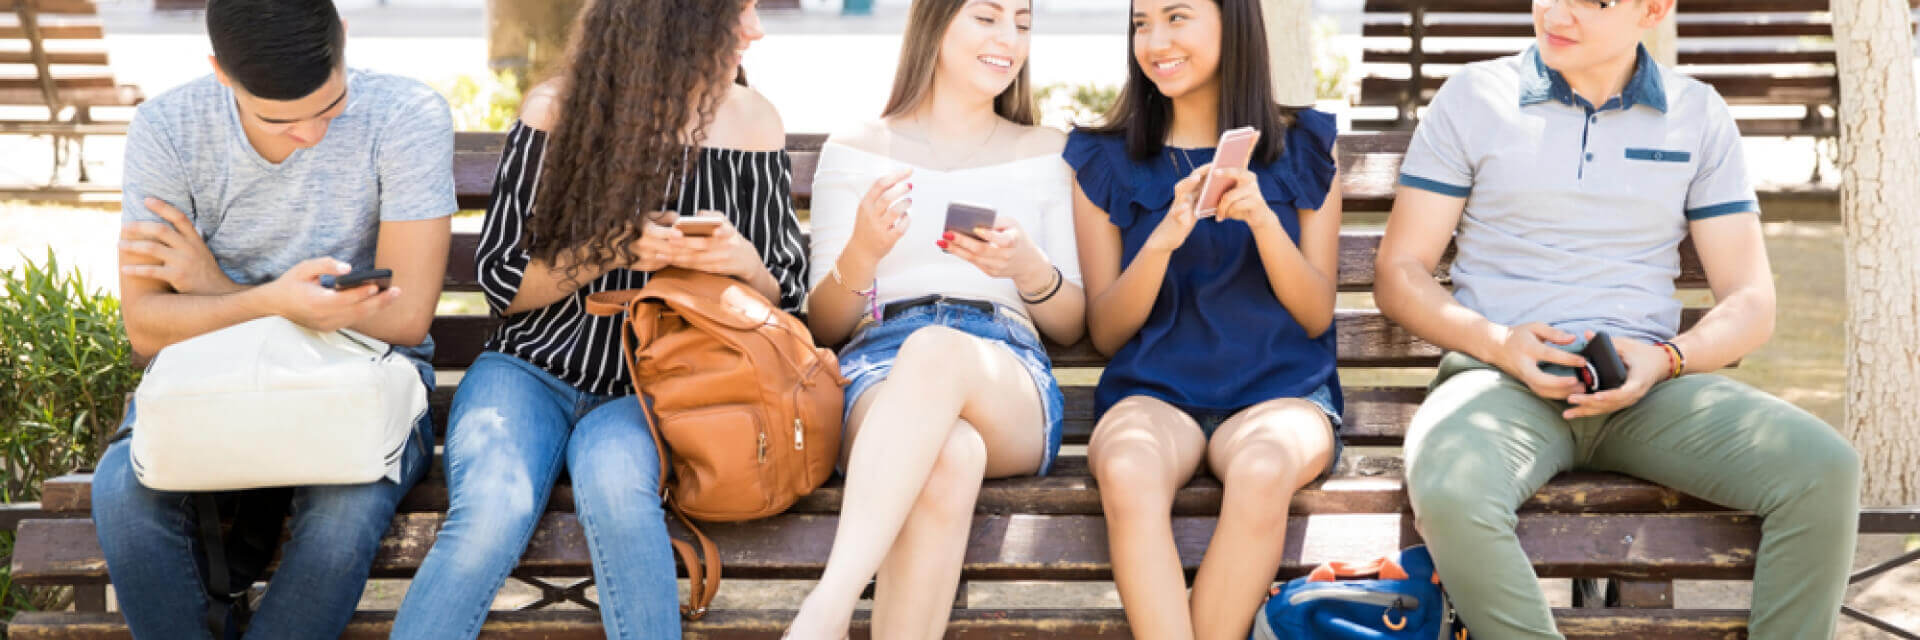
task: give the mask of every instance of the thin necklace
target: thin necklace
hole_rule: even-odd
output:
[[[1188,174],[1197,169],[1197,166],[1191,158],[1187,150],[1183,148],[1176,147],[1172,145],[1166,145],[1168,156],[1171,164],[1173,164],[1179,177],[1183,178]],[[1173,157],[1173,151],[1177,149],[1180,152],[1181,156],[1186,159],[1187,165],[1187,169],[1182,173],[1179,162]]]
[[[967,168],[967,162],[973,159],[995,139],[1003,121],[996,115],[994,119],[993,127],[981,143],[975,147],[965,156],[956,161],[949,163],[943,163],[945,170],[949,171]],[[940,151],[933,145],[931,134],[917,141],[937,157]],[[924,125],[919,116],[915,115],[915,125],[930,133],[930,129]]]

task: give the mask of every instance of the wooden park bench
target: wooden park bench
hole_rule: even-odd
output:
[[[77,165],[80,183],[89,181],[81,141],[87,135],[124,135],[127,124],[125,119],[101,121],[93,108],[135,106],[145,98],[137,87],[117,83],[109,67],[100,18],[92,0],[0,0],[0,65],[0,107],[44,107],[48,117],[38,120],[0,119],[0,135],[50,136],[54,143],[53,173],[55,181],[70,159]],[[38,191],[12,191],[8,195],[44,199],[51,194]],[[89,189],[83,188],[48,189],[69,195]]]
[[[1743,135],[1837,137],[1837,123],[1824,112],[1838,108],[1839,85],[1828,0],[1688,0],[1678,5],[1678,69],[1712,86],[1732,105],[1800,106],[1804,111],[1800,117],[1743,118],[1738,122]],[[1360,104],[1396,107],[1394,119],[1355,121],[1362,128],[1408,127],[1444,80],[1459,65],[1511,55],[1527,48],[1534,36],[1528,4],[1495,0],[1366,0],[1362,36],[1368,39],[1361,62],[1369,68],[1362,81]],[[1393,45],[1378,44],[1378,38],[1392,38]]]
[[[1580,588],[1579,606],[1554,612],[1563,630],[1573,638],[1742,638],[1747,611],[1675,609],[1674,579],[1750,580],[1760,532],[1756,516],[1720,509],[1663,487],[1619,475],[1592,472],[1562,474],[1525,504],[1517,533],[1540,576],[1556,578],[1611,578],[1608,596]],[[1066,447],[1051,476],[988,481],[980,494],[949,638],[1130,638],[1122,610],[1110,608],[1028,609],[971,607],[967,586],[1003,581],[1085,582],[1111,580],[1099,494],[1089,472],[1083,448],[1093,426],[1091,375],[1104,361],[1087,344],[1049,347],[1067,392]],[[1303,489],[1293,500],[1282,578],[1298,577],[1325,560],[1371,557],[1418,542],[1396,452],[1442,350],[1405,332],[1371,308],[1338,311],[1339,362],[1348,371],[1347,456],[1336,476]],[[493,611],[486,624],[487,638],[600,638],[599,618],[590,610],[591,561],[565,482],[554,490],[547,512],[513,576],[540,589],[540,598],[520,611]],[[797,504],[790,513],[757,522],[709,526],[724,556],[727,591],[756,580],[810,579],[819,576],[832,541],[842,490],[836,481]],[[12,569],[15,580],[32,585],[72,585],[98,594],[109,577],[89,519],[89,475],[76,473],[46,482],[42,509],[76,519],[30,519],[21,524]],[[405,498],[371,570],[375,578],[407,578],[415,572],[431,546],[448,509],[448,490],[438,461],[429,476]],[[1355,135],[1341,143],[1347,208],[1376,215],[1388,207],[1405,135]],[[119,615],[97,606],[70,611],[21,614],[7,629],[15,640],[128,637]],[[1221,484],[1203,475],[1178,492],[1174,523],[1183,563],[1190,575],[1198,565],[1222,497]],[[717,610],[685,627],[690,638],[776,639],[792,612],[753,608]],[[466,134],[461,139],[455,167],[462,208],[484,208],[489,197],[501,136]],[[441,316],[433,327],[439,369],[458,370],[471,363],[495,320],[485,316]],[[1339,287],[1344,292],[1369,292],[1380,231],[1355,227],[1342,232]],[[455,236],[446,283],[448,291],[477,292],[473,234]],[[806,206],[821,136],[790,136],[796,199]],[[1864,533],[1920,532],[1920,508],[1866,510],[1860,518]],[[346,637],[381,639],[390,628],[393,612],[359,611]],[[1706,286],[1701,266],[1688,244],[1679,285],[1689,290]],[[432,395],[436,418],[443,420],[455,389],[449,383]],[[1367,381],[1381,371],[1402,374],[1399,381]],[[865,637],[866,613],[856,619],[856,637]],[[1690,325],[1705,312],[1697,307],[1684,316]],[[89,595],[82,604],[97,605],[104,599]]]

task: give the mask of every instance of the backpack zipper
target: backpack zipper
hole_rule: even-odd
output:
[[[1410,595],[1368,591],[1346,588],[1335,588],[1300,592],[1292,595],[1288,600],[1291,605],[1300,605],[1306,602],[1329,599],[1410,610],[1418,609],[1420,605],[1418,598]]]
[[[794,436],[794,450],[804,450],[804,433],[802,420],[796,417],[793,424]]]
[[[758,435],[758,462],[762,464],[766,463],[768,450],[766,433],[762,430]]]

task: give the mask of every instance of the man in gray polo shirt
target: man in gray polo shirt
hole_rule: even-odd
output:
[[[1860,464],[1855,450],[1821,420],[1777,398],[1712,373],[1762,346],[1772,333],[1775,299],[1755,198],[1744,164],[1736,123],[1714,89],[1653,63],[1638,41],[1674,9],[1675,0],[1534,0],[1535,45],[1518,56],[1466,66],[1442,87],[1413,137],[1377,266],[1376,300],[1384,312],[1412,332],[1449,350],[1407,437],[1408,487],[1419,524],[1462,616],[1477,637],[1560,638],[1532,568],[1514,533],[1516,508],[1557,473],[1573,469],[1608,470],[1641,477],[1710,501],[1764,515],[1750,621],[1753,638],[1828,638],[1833,632],[1855,544]],[[1553,345],[1574,346],[1598,331],[1609,333],[1629,373],[1620,389],[1588,394],[1577,379],[1542,371],[1541,363],[1580,367],[1585,360]],[[1678,244],[1691,235],[1716,299],[1715,309],[1684,333],[1672,282],[1679,273]],[[1452,294],[1430,277],[1451,238],[1457,243]]]

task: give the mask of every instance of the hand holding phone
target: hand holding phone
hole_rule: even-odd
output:
[[[976,240],[987,241],[975,231],[982,228],[989,229],[994,228],[997,218],[997,211],[989,206],[958,201],[954,201],[949,205],[945,222],[945,231],[962,234]]]
[[[1226,168],[1237,169],[1246,169],[1250,163],[1252,152],[1260,137],[1260,130],[1250,127],[1243,127],[1223,132],[1217,145],[1215,158],[1212,165],[1215,170]],[[1212,216],[1219,220],[1218,206],[1223,196],[1235,183],[1230,179],[1216,179],[1213,173],[1209,172],[1202,186],[1195,213],[1198,217]]]
[[[392,270],[388,269],[369,269],[338,276],[322,274],[319,278],[319,284],[323,287],[339,290],[347,290],[371,283],[376,284],[381,292],[391,287]]]
[[[677,219],[672,226],[686,236],[701,237],[713,235],[725,222],[723,215],[716,211],[702,211],[694,216],[684,216]]]
[[[1542,371],[1554,375],[1577,378],[1581,382],[1585,393],[1595,393],[1617,389],[1624,385],[1627,375],[1627,369],[1615,348],[1609,335],[1604,332],[1596,332],[1590,340],[1577,339],[1572,343],[1564,345],[1547,342],[1549,346],[1582,356],[1586,361],[1586,366],[1579,368],[1543,362],[1540,367]]]

